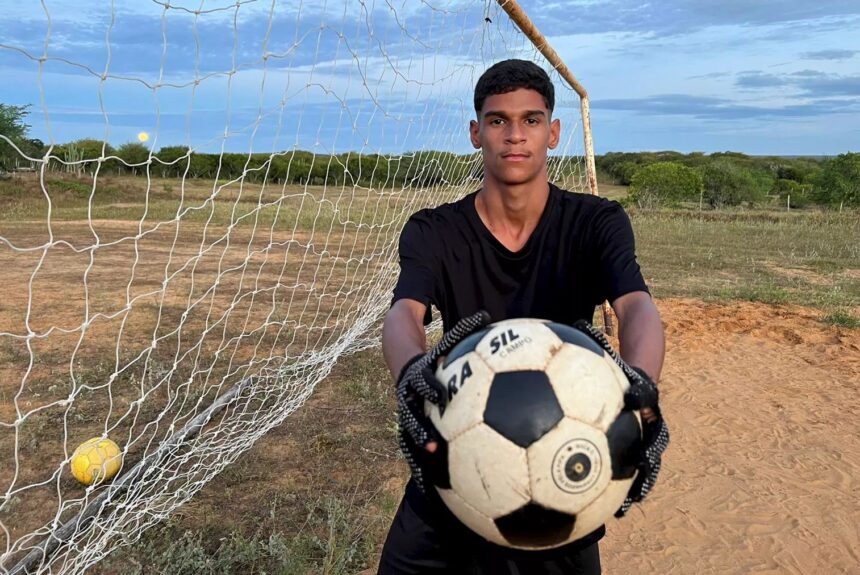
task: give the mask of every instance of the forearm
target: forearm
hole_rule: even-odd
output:
[[[413,313],[408,307],[395,305],[387,314],[383,325],[382,342],[383,355],[392,377],[396,379],[404,366],[411,358],[426,351],[426,337],[423,325],[420,321],[416,321]]]
[[[658,311],[648,295],[643,292],[641,296],[634,297],[623,305],[616,307],[616,313],[619,319],[619,328],[620,350],[621,357],[629,364],[643,369],[655,382],[659,380],[663,364],[665,349],[665,340],[663,328]]]

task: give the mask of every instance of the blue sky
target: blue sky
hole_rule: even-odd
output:
[[[151,147],[186,144],[205,151],[269,152],[297,148],[330,151],[394,152],[426,147],[468,152],[467,123],[472,113],[470,89],[477,75],[493,61],[510,56],[535,57],[523,46],[494,2],[458,0],[283,0],[233,1],[170,0],[126,0],[79,2],[46,0],[47,14],[38,1],[5,6],[0,21],[0,103],[31,104],[31,136],[56,144],[83,137],[103,138],[115,145],[134,139],[141,130],[152,134]],[[752,154],[833,154],[860,150],[860,3],[855,0],[819,0],[807,4],[791,0],[664,0],[656,3],[631,0],[524,1],[520,2],[590,93],[596,152],[673,149],[685,152],[734,150]],[[574,153],[579,145],[574,94],[559,87],[559,115]]]

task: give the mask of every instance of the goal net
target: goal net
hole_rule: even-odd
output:
[[[341,356],[375,345],[397,274],[397,235],[413,211],[456,199],[481,187],[481,156],[469,147],[468,133],[474,81],[492,62],[511,57],[530,59],[552,69],[495,2],[458,0],[205,1],[155,0],[146,3],[116,0],[98,3],[22,3],[11,11],[26,34],[0,40],[0,63],[19,100],[0,103],[17,108],[29,132],[0,131],[0,262],[3,290],[0,306],[0,571],[80,573],[119,546],[129,544],[187,500],[257,440],[301,406]],[[579,97],[553,72],[563,141],[550,160],[551,179],[567,189],[587,192]],[[71,477],[70,462],[74,448],[91,437],[109,437],[122,449],[123,467],[114,479],[88,488]]]

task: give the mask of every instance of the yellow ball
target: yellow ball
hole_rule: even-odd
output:
[[[139,133],[138,133],[137,137],[140,142],[144,142],[148,141],[149,137],[148,133],[144,131],[143,131]]]
[[[71,471],[74,477],[81,483],[85,485],[91,485],[112,479],[120,469],[122,462],[122,456],[120,448],[111,439],[96,437],[86,441],[76,448],[71,459]]]

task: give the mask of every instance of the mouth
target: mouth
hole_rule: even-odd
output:
[[[507,161],[516,162],[521,162],[527,160],[529,157],[529,155],[524,153],[505,153],[507,154],[502,154],[502,158]]]

